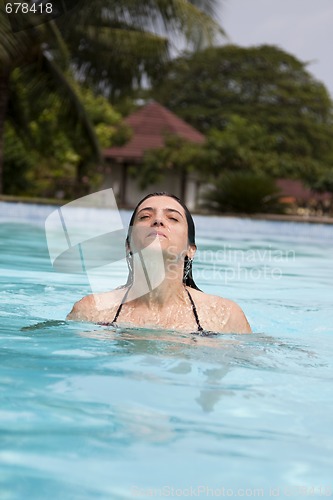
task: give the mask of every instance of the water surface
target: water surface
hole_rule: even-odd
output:
[[[223,335],[207,338],[167,331],[159,332],[142,329],[111,331],[107,328],[87,323],[66,322],[65,317],[74,302],[90,291],[86,276],[56,273],[50,264],[43,225],[46,216],[54,208],[0,203],[0,358],[0,433],[0,499],[32,499],[144,498],[174,496],[214,496],[273,496],[301,498],[332,495],[333,441],[332,435],[333,283],[332,249],[333,230],[331,226],[196,216],[198,257],[195,267],[195,279],[204,291],[225,296],[237,301],[244,310],[255,333],[249,336]],[[124,223],[128,222],[130,213],[122,212]]]

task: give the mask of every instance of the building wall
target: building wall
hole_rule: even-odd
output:
[[[169,172],[161,182],[153,184],[142,190],[139,187],[137,179],[134,178],[128,174],[126,177],[126,183],[124,204],[121,201],[121,197],[123,177],[123,165],[115,164],[106,168],[106,171],[101,189],[113,188],[114,192],[117,201],[120,205],[124,205],[131,208],[135,207],[140,200],[149,193],[165,191],[175,195],[181,198],[181,182],[180,175],[175,172]],[[198,194],[197,181],[195,177],[191,173],[186,180],[184,201],[190,210],[192,210],[196,207]]]
[[[117,202],[119,202],[121,194],[121,186],[122,174],[121,169],[119,165],[110,165],[105,168],[104,179],[101,188],[102,189],[112,188]]]

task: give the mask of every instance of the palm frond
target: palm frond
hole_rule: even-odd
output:
[[[0,65],[3,67],[10,68],[18,65],[26,55],[27,50],[31,45],[31,43],[35,35],[30,31],[24,31],[14,34],[8,17],[5,11],[4,5],[0,5]]]
[[[117,29],[106,27],[87,26],[84,31],[77,30],[77,38],[71,40],[70,46],[73,54],[72,61],[75,73],[81,81],[91,85],[108,95],[112,95],[114,88],[120,92],[125,93],[138,84],[145,75],[153,75],[156,65],[167,59],[168,49],[168,43],[166,39],[151,33],[140,31]]]
[[[67,107],[67,112],[68,116],[72,116],[82,129],[92,147],[98,162],[102,163],[102,156],[99,144],[93,125],[90,120],[80,97],[79,88],[77,84],[75,84],[70,75],[66,75],[56,64],[55,62],[44,56],[44,61],[45,67],[52,76],[52,81],[56,88],[56,90]]]
[[[93,152],[94,156],[98,162],[102,162],[102,157],[100,148],[93,125],[90,120],[82,102],[79,87],[70,74],[63,71],[54,60],[50,59],[46,54],[42,54],[37,64],[29,65],[20,68],[21,78],[25,83],[25,88],[29,101],[33,103],[33,110],[35,117],[43,111],[43,107],[46,98],[51,99],[53,98],[61,101],[62,114],[66,118],[67,126],[79,126]],[[30,119],[34,118],[30,116]]]
[[[116,2],[112,0],[81,0],[79,9],[75,9],[65,17],[59,19],[61,30],[67,40],[72,35],[74,30],[79,27],[81,29],[92,25],[99,26],[107,26],[116,28],[120,23],[135,30],[150,32],[160,36],[170,38],[184,36],[187,42],[198,48],[198,38],[207,44],[211,44],[216,35],[226,35],[213,15],[215,0],[147,0],[143,2],[136,0],[127,0],[123,2]]]

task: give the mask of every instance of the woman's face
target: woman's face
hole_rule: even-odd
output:
[[[186,256],[193,258],[195,251],[195,245],[190,245],[188,241],[188,227],[185,212],[182,206],[173,198],[166,196],[155,196],[147,199],[139,206],[135,216],[132,230],[130,243],[136,250],[140,250],[157,242],[158,247],[162,249],[163,253],[171,254],[175,257],[188,255]]]

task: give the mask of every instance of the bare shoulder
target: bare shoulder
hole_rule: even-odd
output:
[[[229,299],[220,298],[224,306],[228,308],[230,313],[228,317],[228,320],[225,326],[225,330],[231,333],[253,333],[247,319],[241,307],[235,302]]]
[[[252,331],[244,313],[240,306],[235,302],[229,299],[214,295],[204,293],[198,290],[190,289],[190,292],[198,308],[200,318],[205,329],[210,330],[228,333],[251,333]]]
[[[78,301],[73,305],[72,309],[65,319],[69,320],[89,321],[89,319],[95,309],[95,304],[94,295],[87,295]]]
[[[72,309],[65,319],[70,320],[94,322],[112,321],[114,315],[118,306],[121,301],[124,294],[124,289],[117,289],[112,291],[103,293],[87,295],[75,303]]]

